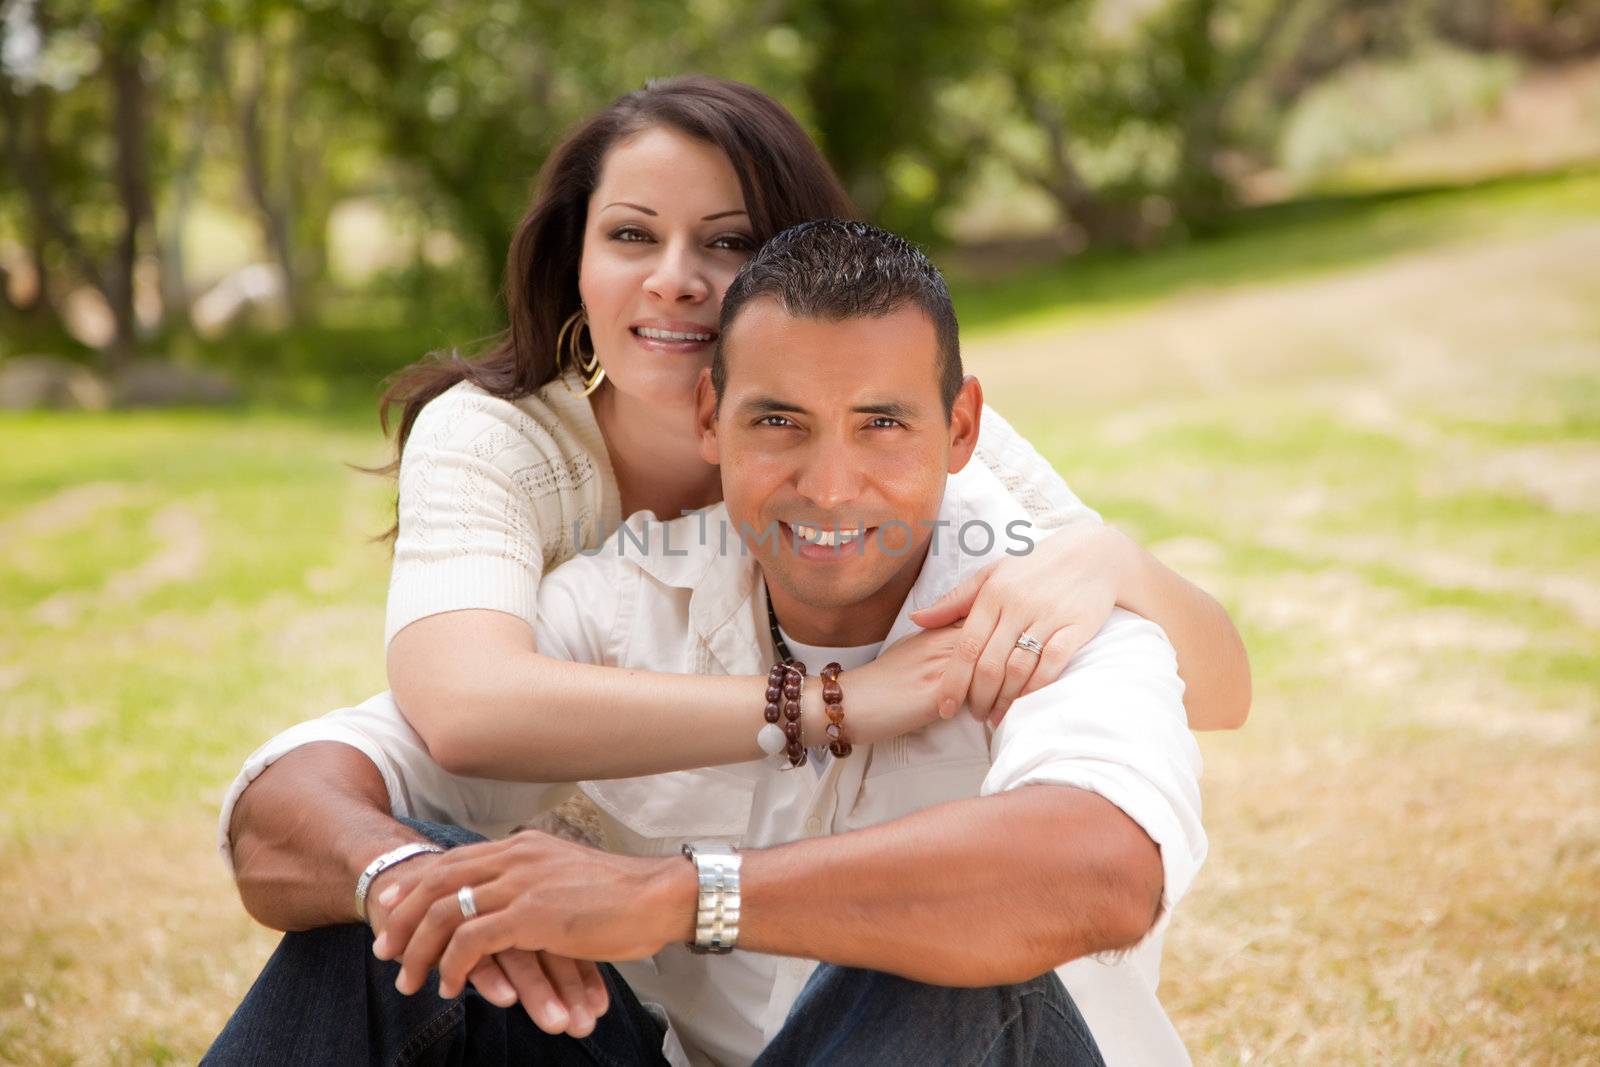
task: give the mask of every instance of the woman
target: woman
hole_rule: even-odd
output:
[[[751,695],[766,679],[642,674],[542,658],[532,636],[540,574],[606,537],[625,516],[645,508],[666,519],[718,500],[718,472],[698,458],[692,387],[715,342],[720,298],[737,269],[762,241],[797,221],[851,215],[850,205],[815,147],[783,107],[751,88],[706,77],[653,82],[585,123],[554,152],[511,248],[506,292],[510,329],[498,347],[479,359],[422,363],[401,376],[384,400],[400,405],[398,535],[386,630],[389,676],[395,698],[439,765],[460,774],[540,783],[622,778],[760,758],[750,720]],[[998,718],[1017,696],[1054,678],[1118,603],[1163,625],[1177,650],[1191,726],[1237,727],[1249,707],[1248,669],[1238,637],[1220,606],[1115,531],[1094,521],[1045,462],[994,413],[984,412],[978,451],[1040,527],[1064,527],[1027,556],[1011,558],[915,618],[930,631],[899,643],[849,677],[853,724],[876,722],[887,737],[967,703],[974,714]],[[383,784],[361,754],[339,744],[296,750],[241,796],[231,821],[231,852],[245,905],[262,921],[286,930],[351,921],[351,876],[397,840]],[[580,1003],[605,1004],[591,965],[543,957],[548,983],[574,1011],[521,998],[545,1030],[584,1034],[594,1022]],[[492,1001],[513,999],[501,976],[474,976]],[[1042,654],[1017,646],[1024,633],[1043,643]],[[964,617],[959,644],[942,628]]]
[[[632,93],[579,129],[549,159],[540,196],[518,229],[508,264],[509,333],[483,359],[422,364],[401,377],[385,399],[401,405],[399,523],[387,624],[389,679],[398,702],[441,764],[464,775],[565,781],[628,775],[751,758],[747,722],[750,679],[723,679],[708,698],[704,680],[632,675],[540,658],[531,635],[539,573],[607,535],[623,517],[645,508],[666,519],[718,500],[718,473],[699,458],[692,414],[694,380],[711,355],[722,291],[750,252],[773,233],[806,218],[849,215],[851,210],[831,171],[790,115],[754,89],[705,78],[683,78]],[[957,659],[946,667],[938,698],[946,715],[965,697],[974,714],[999,716],[1016,696],[1053,678],[1118,603],[1163,625],[1177,648],[1195,728],[1237,727],[1248,709],[1248,670],[1237,635],[1220,607],[1111,528],[1077,523],[916,618],[930,628],[967,616]],[[979,452],[1041,526],[1059,526],[1089,514],[1035,452],[992,412],[985,411]],[[607,706],[667,727],[629,747],[595,745],[605,727],[563,715],[562,708]],[[870,707],[875,678],[857,677],[852,702]],[[1024,632],[1044,643],[1040,657],[1015,647]],[[882,700],[922,698],[897,684]],[[905,677],[904,664],[877,673]]]

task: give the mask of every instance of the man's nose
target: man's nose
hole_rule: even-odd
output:
[[[667,242],[645,282],[646,290],[659,299],[668,303],[699,304],[708,298],[711,288],[703,263],[695,248],[689,242]]]
[[[863,478],[851,449],[839,443],[820,443],[808,451],[797,478],[796,491],[824,511],[835,510],[855,500],[860,494]]]

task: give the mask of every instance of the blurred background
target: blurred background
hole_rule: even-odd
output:
[[[1169,939],[1162,996],[1198,1063],[1554,1063],[1600,1062],[1600,252],[1600,0],[927,0],[915,5],[823,0],[549,3],[394,0],[0,0],[0,847],[0,1063],[192,1063],[252,981],[276,939],[244,916],[214,850],[220,794],[247,752],[279,728],[384,688],[381,634],[392,485],[352,468],[388,459],[374,404],[383,377],[434,349],[476,347],[501,327],[500,270],[539,165],[569,124],[650,77],[702,70],[759,85],[792,108],[833,161],[865,216],[924,242],[953,280],[970,372],[1086,500],[1229,605],[1253,655],[1257,699],[1244,732],[1202,737],[1212,854]]]

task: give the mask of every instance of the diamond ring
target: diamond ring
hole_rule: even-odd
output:
[[[1027,633],[1022,633],[1015,643],[1015,647],[1022,649],[1033,654],[1042,656],[1045,647],[1034,637]]]

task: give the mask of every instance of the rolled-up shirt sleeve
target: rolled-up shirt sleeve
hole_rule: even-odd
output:
[[[247,787],[277,759],[303,745],[329,740],[356,748],[374,764],[384,781],[393,815],[458,825],[491,838],[504,836],[522,824],[559,805],[576,789],[574,783],[517,783],[455,775],[444,770],[431,757],[422,740],[407,723],[388,691],[353,707],[336,710],[320,718],[295,725],[272,738],[250,755],[226,792],[219,819],[218,842],[223,861],[233,872],[230,828],[234,808]]]
[[[1096,793],[1115,805],[1142,828],[1160,850],[1164,876],[1161,915],[1152,931],[1162,928],[1196,876],[1208,849],[1201,819],[1199,750],[1187,725],[1174,649],[1158,625],[1117,608],[1101,631],[1082,648],[1058,681],[1014,702],[991,738],[991,765],[980,792],[987,796],[1037,782],[1067,785]]]

